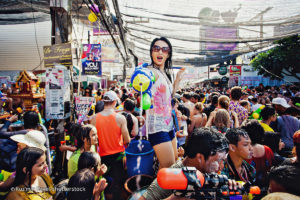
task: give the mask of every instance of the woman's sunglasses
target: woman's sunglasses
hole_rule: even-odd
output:
[[[152,47],[152,50],[155,52],[159,52],[161,49],[163,53],[169,53],[170,49],[169,47],[162,47],[155,45]]]

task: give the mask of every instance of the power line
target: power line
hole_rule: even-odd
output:
[[[40,61],[39,65],[32,70],[34,70],[42,65],[40,64],[42,63],[44,59],[42,59],[40,54],[39,47],[37,39],[36,26],[35,22],[35,18],[34,13],[32,0],[31,1],[31,7],[34,24],[34,26],[35,40],[37,49]]]

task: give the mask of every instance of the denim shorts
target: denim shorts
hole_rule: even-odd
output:
[[[173,130],[169,132],[158,132],[153,134],[149,134],[148,137],[149,143],[150,141],[151,146],[153,146],[157,145],[161,143],[172,141],[175,136],[175,132]]]

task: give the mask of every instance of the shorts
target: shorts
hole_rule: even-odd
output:
[[[175,136],[175,132],[173,130],[169,132],[158,132],[153,134],[149,134],[148,137],[149,143],[150,141],[151,146],[153,146],[157,145],[161,143],[172,141]]]

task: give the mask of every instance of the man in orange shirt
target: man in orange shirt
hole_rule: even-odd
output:
[[[106,199],[111,200],[109,199],[116,200],[122,199],[121,195],[124,183],[126,178],[126,174],[123,163],[123,159],[125,156],[125,147],[130,141],[130,137],[127,129],[127,125],[126,118],[122,115],[115,112],[115,108],[118,98],[116,93],[112,91],[107,91],[104,95],[102,99],[104,102],[104,110],[97,114],[92,117],[91,122],[97,129],[100,150],[99,153],[101,157],[102,162],[108,167],[108,171],[104,176],[108,181],[108,186],[105,191],[105,195]]]

